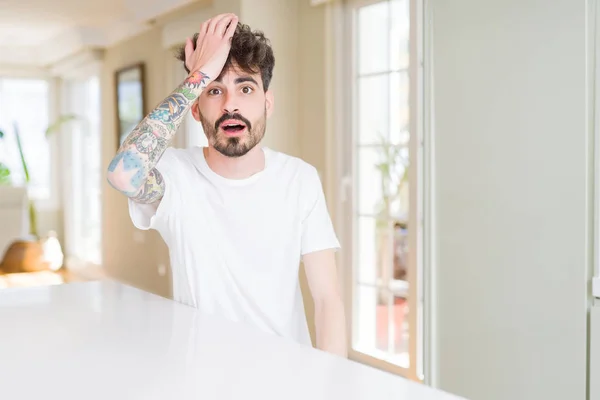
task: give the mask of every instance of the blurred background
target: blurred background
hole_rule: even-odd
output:
[[[276,109],[268,124],[264,145],[302,158],[318,168],[342,247],[338,261],[347,310],[351,359],[476,400],[535,399],[600,399],[600,312],[594,300],[598,263],[596,120],[596,0],[536,0],[118,0],[8,0],[0,4],[0,288],[62,284],[83,280],[114,279],[165,297],[172,296],[168,250],[158,233],[137,231],[129,220],[126,199],[107,185],[104,172],[122,140],[140,120],[187,76],[173,52],[208,19],[221,12],[235,12],[243,22],[269,36],[277,58],[272,86]],[[189,115],[171,144],[176,147],[206,145],[205,133]],[[314,339],[312,300],[305,295],[307,314]]]

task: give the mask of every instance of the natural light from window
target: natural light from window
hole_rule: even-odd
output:
[[[9,167],[13,184],[18,186],[25,185],[25,176],[18,148],[17,132],[18,132],[23,152],[29,171],[30,180],[29,189],[29,195],[35,200],[49,200],[51,193],[50,157],[49,144],[44,134],[49,124],[48,97],[49,86],[47,81],[42,79],[26,79],[4,78],[0,77],[0,128],[5,134],[4,139],[0,144],[0,159]]]
[[[354,216],[355,248],[353,348],[360,352],[405,368],[410,367],[409,346],[409,313],[408,304],[409,286],[407,277],[409,204],[408,170],[409,162],[409,31],[409,0],[388,0],[357,6],[354,13],[355,45],[354,85],[355,89],[354,180],[355,195]]]

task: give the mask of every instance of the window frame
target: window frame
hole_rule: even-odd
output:
[[[80,173],[80,168],[73,169],[73,166],[81,165],[84,141],[82,137],[74,133],[75,127],[79,124],[83,124],[83,130],[90,122],[85,114],[85,121],[75,121],[68,126],[62,128],[61,146],[64,157],[61,165],[63,188],[63,224],[64,230],[66,263],[71,269],[80,271],[87,268],[101,268],[103,255],[102,250],[103,237],[102,232],[102,182],[103,170],[101,157],[98,167],[100,174],[100,180],[96,182],[100,191],[100,223],[99,230],[100,238],[98,259],[95,261],[85,256],[89,250],[83,247],[86,239],[80,235],[87,230],[83,226],[86,222],[78,217],[86,214],[84,205],[91,194],[86,191],[76,187],[76,183],[84,179]],[[79,106],[86,105],[90,79],[95,79],[100,98],[98,112],[99,124],[98,129],[100,149],[102,145],[101,77],[99,69],[88,69],[89,73],[66,76],[61,80],[61,87],[62,111],[66,114],[82,114],[72,109],[73,102]]]
[[[61,157],[56,164],[56,172],[61,184],[59,188],[61,197],[60,207],[63,211],[62,219],[63,243],[63,250],[65,258],[65,263],[71,271],[82,277],[96,278],[103,275],[100,271],[104,257],[103,245],[104,237],[102,222],[104,210],[100,206],[100,261],[99,265],[87,259],[78,257],[80,248],[75,248],[78,244],[74,237],[79,229],[76,225],[75,210],[78,196],[72,190],[74,177],[71,170],[77,158],[74,152],[81,151],[75,147],[81,141],[74,141],[71,134],[72,124],[68,124],[61,129],[59,134],[54,135],[58,142]],[[103,125],[102,116],[102,70],[104,63],[104,51],[96,49],[87,51],[52,67],[52,72],[55,76],[56,108],[52,118],[56,118],[61,114],[68,114],[72,112],[71,104],[74,85],[81,83],[93,77],[97,79],[100,98],[99,107],[100,151],[102,151],[103,142],[102,129]],[[102,154],[99,167],[102,173]],[[99,190],[102,194],[102,184]],[[82,122],[74,121],[73,124]]]
[[[428,208],[427,204],[429,183],[423,168],[429,150],[424,147],[424,87],[423,83],[424,71],[423,33],[424,23],[424,0],[410,0],[410,62],[408,67],[410,91],[409,100],[409,128],[410,134],[409,149],[411,156],[410,180],[409,187],[410,208],[409,213],[409,237],[418,239],[409,241],[408,280],[412,289],[407,299],[410,311],[408,315],[409,325],[409,344],[410,366],[405,368],[354,349],[354,322],[356,315],[354,289],[357,283],[355,272],[355,262],[352,249],[356,248],[354,229],[356,224],[355,195],[357,135],[356,131],[357,121],[351,117],[356,115],[357,85],[355,65],[357,59],[355,17],[358,8],[378,3],[387,0],[345,0],[342,14],[343,28],[337,32],[337,37],[344,43],[335,58],[342,72],[340,81],[336,83],[336,90],[343,100],[339,107],[339,120],[344,122],[338,129],[337,135],[343,145],[338,148],[338,161],[340,189],[338,203],[340,217],[337,221],[341,234],[341,240],[346,251],[342,253],[342,264],[350,270],[344,276],[343,282],[346,295],[349,339],[348,347],[349,358],[418,381],[423,381],[427,362],[425,356],[429,356],[430,351],[428,338],[430,334],[424,327],[426,309],[424,279],[429,274],[425,269],[424,254],[429,248],[423,229]],[[352,132],[352,140],[348,140],[348,132]]]
[[[592,271],[592,296],[596,298],[600,299],[600,169],[600,100],[599,96],[600,92],[600,31],[597,29],[600,21],[600,9],[595,2],[591,2],[588,36],[589,35],[588,50],[592,55],[589,59],[591,73],[588,75],[591,82],[591,88],[588,99],[592,109],[589,114],[591,134],[593,141],[593,169],[591,173],[593,177],[593,201],[591,213],[593,216],[593,241],[592,246],[594,257]]]

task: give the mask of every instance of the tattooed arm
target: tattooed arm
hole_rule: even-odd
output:
[[[195,42],[188,38],[185,45],[185,63],[187,70],[191,72],[184,82],[178,87],[146,117],[142,120],[126,138],[108,167],[107,181],[117,190],[139,203],[156,203],[161,200],[165,189],[163,177],[155,167],[171,141],[183,118],[206,86],[219,75],[228,57],[231,45],[230,40],[237,26],[238,18],[233,14],[222,14],[203,22]]]
[[[206,85],[210,78],[202,72],[198,71],[190,74],[185,81],[136,126],[122,144],[109,166],[107,178],[110,184],[116,189],[135,201],[142,203],[153,203],[161,199],[164,192],[164,184],[161,174],[155,167],[161,157],[171,141],[183,118]]]

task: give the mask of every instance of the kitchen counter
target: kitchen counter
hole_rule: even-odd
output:
[[[48,398],[66,400],[96,399],[125,400],[181,399],[266,400],[359,400],[459,400],[459,398],[381,371],[264,333],[247,326],[201,314],[198,310],[113,281],[105,280],[41,287],[6,289],[0,290],[0,398],[9,400]]]

